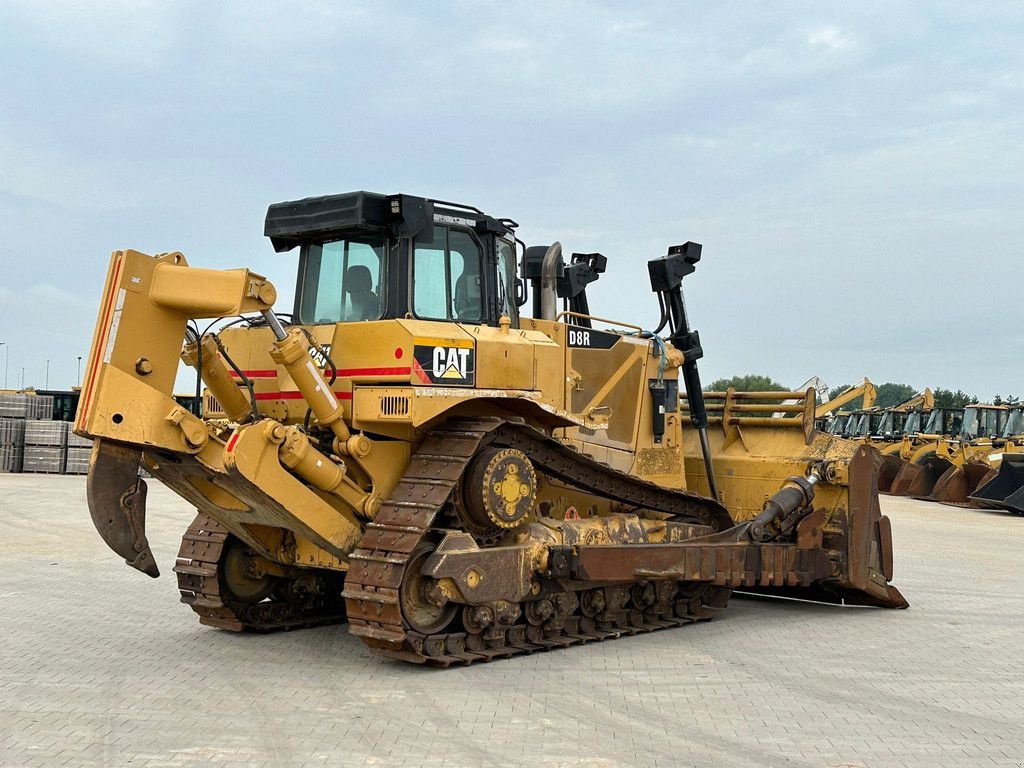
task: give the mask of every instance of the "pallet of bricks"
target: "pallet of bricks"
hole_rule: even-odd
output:
[[[92,449],[92,440],[77,435],[72,431],[69,423],[67,434],[67,449],[65,469],[65,474],[84,475],[88,473],[89,461]]]
[[[29,473],[63,474],[66,461],[68,422],[47,420],[28,420],[25,425],[23,471]]]
[[[21,472],[23,463],[24,430],[25,420],[23,419],[0,416],[0,472]],[[1,398],[7,395],[0,395]]]
[[[7,472],[34,471],[63,471],[66,446],[67,423],[51,421],[53,410],[53,397],[16,393],[2,393],[0,397],[0,471]],[[39,452],[39,448],[58,449]]]

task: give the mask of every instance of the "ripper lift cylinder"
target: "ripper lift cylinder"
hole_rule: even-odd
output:
[[[210,392],[217,400],[224,412],[231,421],[242,423],[250,419],[252,415],[252,406],[231,376],[227,365],[220,356],[215,339],[210,335],[204,335],[201,341],[189,343],[184,346],[181,357],[186,364],[194,368],[198,367],[203,381]],[[201,348],[201,367],[199,364]]]
[[[698,433],[711,497],[719,499],[713,468],[710,446],[707,433],[708,419],[696,361],[703,355],[698,332],[689,327],[681,285],[682,279],[695,271],[695,264],[700,260],[702,245],[692,242],[688,242],[682,245],[671,246],[666,256],[648,262],[652,290],[659,294],[667,316],[662,321],[670,324],[670,341],[684,356],[682,372],[692,422]]]
[[[277,340],[271,352],[272,359],[285,367],[321,426],[331,430],[337,439],[340,450],[345,450],[351,434],[343,419],[343,408],[309,354],[309,343],[301,329],[293,328],[286,332],[272,312],[264,312]]]

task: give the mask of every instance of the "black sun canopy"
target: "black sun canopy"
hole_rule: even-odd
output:
[[[265,236],[269,237],[276,252],[287,251],[305,242],[377,233],[388,233],[414,236],[433,222],[433,203],[424,198],[401,194],[389,196],[365,191],[347,193],[276,203],[269,206],[265,222]]]

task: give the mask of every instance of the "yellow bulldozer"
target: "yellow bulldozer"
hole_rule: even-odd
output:
[[[229,630],[266,631],[342,621],[375,652],[408,661],[449,666],[686,624],[715,616],[736,589],[886,607],[907,606],[892,581],[892,532],[877,503],[875,452],[813,432],[813,396],[800,430],[765,422],[763,403],[736,404],[745,416],[710,433],[697,365],[703,348],[686,315],[682,286],[701,258],[701,245],[689,241],[648,262],[649,280],[661,308],[661,324],[651,331],[591,315],[585,290],[607,267],[602,254],[562,254],[561,244],[526,248],[512,220],[492,218],[474,207],[411,196],[361,192],[273,204],[264,229],[276,252],[298,251],[297,295],[290,314],[275,309],[275,286],[251,271],[191,268],[181,253],[114,252],[111,259],[75,425],[76,433],[95,439],[86,492],[93,521],[104,541],[131,566],[155,578],[160,571],[145,534],[146,485],[140,466],[199,510],[183,537],[175,568],[182,597],[204,624]],[[202,409],[192,413],[170,397],[181,360],[195,370],[203,385]],[[519,313],[532,296],[533,317]]]

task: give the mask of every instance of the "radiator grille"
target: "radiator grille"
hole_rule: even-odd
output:
[[[385,395],[380,397],[379,406],[380,416],[383,418],[406,418],[409,414],[410,406],[409,397],[402,395]]]
[[[209,393],[206,392],[203,405],[203,412],[204,416],[219,416],[224,415],[223,409],[216,397]]]

